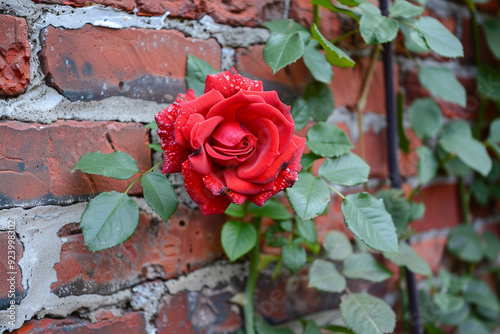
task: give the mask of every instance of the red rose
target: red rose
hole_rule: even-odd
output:
[[[258,205],[263,205],[267,200],[280,191],[293,185],[301,168],[300,161],[305,143],[305,138],[294,135],[294,123],[290,113],[290,107],[282,103],[275,91],[263,92],[262,82],[242,77],[233,70],[206,77],[205,93],[198,98],[191,89],[185,94],[180,94],[170,106],[155,116],[163,152],[163,173],[173,173],[182,171],[187,192],[204,214],[216,214],[223,213],[230,203],[242,204],[247,199]]]

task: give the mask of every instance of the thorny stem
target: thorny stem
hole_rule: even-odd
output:
[[[375,70],[376,65],[380,52],[381,48],[380,44],[376,44],[372,55],[367,74],[365,78],[360,96],[356,105],[357,112],[358,116],[358,122],[359,142],[360,154],[361,158],[366,161],[365,148],[364,136],[363,129],[363,118],[364,110],[366,106],[368,94],[370,90],[371,85]]]
[[[360,29],[357,29],[349,31],[348,32],[331,40],[332,45],[333,44],[336,44],[340,42],[346,38],[358,32],[359,30]]]
[[[319,5],[313,5],[313,19],[314,25],[315,23],[319,30],[320,27],[321,21],[321,9]]]
[[[466,224],[472,224],[472,220],[470,211],[469,206],[469,194],[466,189],[465,186],[464,182],[463,177],[458,177],[458,187],[460,202],[462,210],[463,217]]]
[[[256,229],[257,233],[257,238],[256,243],[250,252],[250,262],[249,275],[246,283],[245,292],[245,303],[244,307],[245,325],[245,334],[255,334],[255,328],[254,305],[254,293],[257,281],[258,273],[259,260],[260,238],[260,234],[259,234],[261,223],[261,218],[254,218],[253,224]]]

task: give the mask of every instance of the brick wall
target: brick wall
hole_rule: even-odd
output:
[[[179,93],[186,90],[185,77],[186,54],[193,54],[222,69],[234,67],[243,75],[262,80],[267,90],[276,89],[285,102],[297,97],[311,79],[301,60],[274,75],[263,62],[262,50],[269,33],[258,26],[266,21],[289,17],[308,25],[312,19],[312,7],[307,0],[259,0],[255,1],[161,0],[2,0],[0,4],[0,240],[0,332],[16,329],[15,333],[120,333],[197,333],[236,332],[242,325],[241,309],[227,301],[242,289],[246,275],[246,263],[229,264],[224,258],[220,243],[220,230],[225,217],[205,217],[193,207],[177,178],[173,179],[182,202],[176,214],[166,224],[149,210],[136,186],[131,193],[141,209],[139,228],[129,241],[113,249],[92,253],[86,249],[78,223],[86,201],[98,192],[114,189],[124,191],[126,183],[70,171],[82,155],[97,150],[106,153],[117,150],[129,153],[138,161],[140,170],[148,170],[159,157],[148,149],[147,144],[157,138],[145,125]],[[466,109],[441,103],[445,117],[475,119],[478,99],[474,87],[474,61],[467,9],[457,1],[429,0],[427,13],[439,19],[463,41],[466,52],[462,60],[448,60],[429,55],[414,60],[398,53],[397,79],[408,105],[415,99],[429,94],[419,83],[416,69],[419,63],[437,63],[449,66],[468,90],[468,103]],[[259,279],[256,308],[275,324],[290,321],[303,315],[335,309],[340,295],[316,292],[308,288],[304,277],[283,272],[272,282],[267,271]],[[413,224],[417,234],[414,239],[416,251],[428,261],[436,273],[442,260],[447,232],[462,220],[454,180],[438,179],[422,190],[418,198],[428,206],[425,216]],[[356,115],[351,112],[359,96],[370,55],[367,48],[354,39],[348,39],[341,44],[358,63],[354,69],[334,69],[335,77],[331,85],[337,103],[329,122],[336,123],[348,132],[355,143],[359,137]],[[370,190],[388,186],[382,64],[378,62],[368,100],[364,123],[367,160],[372,167]],[[332,38],[352,29],[352,22],[335,14],[323,12],[322,26],[325,36]],[[331,228],[344,229],[338,198],[333,198],[328,215],[316,220],[320,238]],[[400,165],[408,190],[416,181],[416,153],[400,155]],[[499,207],[488,206],[473,211],[477,226],[489,228],[496,223],[495,216]],[[366,289],[378,296],[390,296],[394,285],[350,282],[352,290]],[[16,267],[9,269],[3,247],[13,227],[15,231]],[[6,272],[14,272],[15,318],[10,325],[10,275]],[[492,0],[481,7],[480,19],[499,9],[500,1]],[[419,144],[416,137],[410,133],[413,149]],[[485,47],[486,61],[494,60]]]

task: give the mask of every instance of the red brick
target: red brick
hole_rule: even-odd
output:
[[[64,334],[69,332],[77,334],[97,334],[101,333],[114,334],[146,334],[147,332],[145,328],[147,324],[143,312],[134,312],[109,320],[99,321],[95,323],[90,323],[89,321],[74,317],[70,317],[63,319],[55,319],[47,318],[39,320],[31,320],[27,322],[19,329],[11,332],[17,334],[35,334],[39,333],[48,334]]]
[[[334,13],[326,9],[322,8],[321,15],[321,25],[320,30],[325,37],[330,40],[343,34],[350,30],[356,29],[357,27],[355,21],[346,18],[345,16]],[[303,25],[309,29],[313,21],[313,6],[309,0],[292,0],[290,3],[290,18]]]
[[[138,228],[133,237],[123,244],[100,252],[91,253],[83,244],[83,237],[78,227],[73,224],[60,231],[60,236],[66,238],[61,250],[60,262],[53,266],[57,274],[57,281],[50,286],[56,295],[60,296],[90,294],[94,293],[109,294],[134,285],[145,280],[156,278],[169,279],[202,267],[214,260],[223,256],[220,240],[220,233],[221,227],[224,222],[223,216],[205,216],[196,210],[191,210],[181,205],[177,211],[167,223],[153,218],[147,214],[141,214]]]
[[[435,236],[435,237],[419,241],[412,241],[412,247],[418,255],[420,255],[429,265],[434,273],[437,273],[439,271],[442,257],[443,256],[447,240],[447,236]]]
[[[136,0],[92,0],[93,3],[112,7],[130,12],[136,7]],[[88,5],[90,1],[84,0],[31,0],[37,3],[44,3],[62,5],[70,5],[76,7],[82,7]]]
[[[469,78],[457,77],[458,81],[463,85],[466,91],[467,101],[466,107],[461,107],[455,104],[438,99],[437,102],[441,108],[444,116],[451,118],[476,119],[479,103],[479,98],[477,94],[476,81],[474,78]],[[405,105],[410,106],[415,99],[428,97],[431,96],[430,92],[420,84],[417,69],[413,69],[406,71],[403,77],[403,85],[405,92]]]
[[[158,315],[155,320],[155,324],[158,334],[169,334],[174,333],[179,334],[212,333],[234,333],[241,327],[242,323],[240,313],[237,306],[228,301],[234,296],[234,292],[223,286],[215,290],[195,292],[189,292],[183,291],[173,295],[167,295],[163,298]]]
[[[48,83],[70,100],[97,100],[112,96],[127,96],[133,98],[163,102],[170,102],[180,93],[186,91],[185,78],[186,55],[191,54],[206,60],[216,68],[220,68],[220,46],[214,39],[202,40],[184,37],[182,33],[172,30],[152,30],[131,28],[118,30],[86,25],[82,28],[73,30],[50,27],[43,29],[41,33],[42,47],[40,54],[41,65]]]
[[[0,285],[0,309],[6,310],[11,305],[11,301],[15,301],[16,304],[19,304],[26,294],[22,285],[22,279],[21,270],[18,264],[19,260],[23,257],[23,245],[17,237],[14,230],[9,230],[13,233],[5,232],[1,232],[0,235],[0,282],[3,282]],[[13,263],[8,261],[15,261]]]
[[[31,50],[27,35],[27,27],[25,19],[6,15],[0,15],[0,30],[2,35],[0,39],[0,96],[13,96],[23,93],[26,89],[30,81],[30,60]]]
[[[412,223],[411,226],[417,231],[424,231],[434,229],[441,229],[447,227],[452,227],[460,223],[462,220],[458,196],[458,189],[456,184],[448,184],[440,183],[423,188],[421,192],[415,197],[415,200],[425,202],[426,209],[424,217]]]
[[[487,2],[480,4],[475,4],[477,9],[484,12],[491,13],[497,13],[500,9],[500,1],[498,0],[491,0]]]
[[[58,121],[49,125],[45,125],[34,123],[23,123],[15,121],[2,121],[0,125],[0,157],[0,182],[2,186],[0,194],[0,208],[15,206],[30,206],[44,204],[66,203],[98,192],[114,190],[123,191],[130,185],[130,180],[120,181],[95,175],[90,175],[79,172],[71,173],[71,171],[82,155],[98,150],[104,153],[111,153],[114,149],[128,153],[135,158],[141,171],[147,171],[151,166],[151,155],[148,146],[148,129],[137,123]],[[132,190],[131,194],[141,194],[141,189],[138,184]]]
[[[356,64],[354,68],[343,69],[334,67],[334,77],[330,86],[333,92],[335,99],[335,106],[339,106],[344,105],[353,111],[358,101],[370,62],[370,58],[363,58],[361,59],[356,59]],[[376,65],[374,74],[367,99],[365,111],[372,111],[381,114],[385,114],[385,99],[383,65],[382,61],[378,61]],[[396,90],[398,90],[399,74],[399,67],[395,68],[395,78]]]
[[[279,71],[274,76],[271,69],[263,59],[263,45],[253,45],[246,49],[241,48],[236,50],[235,60],[236,59],[235,69],[242,75],[254,79],[263,80],[264,90],[276,90],[279,94],[282,100],[290,103],[302,93],[307,85],[312,79],[302,60],[292,64]]]
[[[199,0],[137,0],[138,15],[145,15],[149,16],[162,15],[168,11],[170,17],[180,17],[188,19],[199,19],[199,11],[198,7],[199,3]]]

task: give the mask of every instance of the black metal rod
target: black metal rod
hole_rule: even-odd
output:
[[[392,188],[401,188],[402,184],[401,176],[399,171],[398,154],[398,147],[397,126],[394,66],[394,50],[393,43],[383,43],[384,52],[383,56],[384,66],[384,78],[386,106],[387,134],[388,163],[389,167],[389,176]],[[410,312],[410,325],[413,334],[423,334],[423,326],[421,317],[415,277],[414,273],[406,268],[406,281]],[[388,12],[389,0],[380,0],[380,8],[384,16],[388,16]]]

